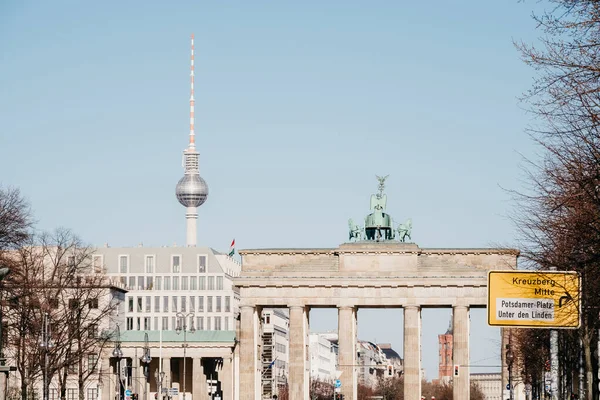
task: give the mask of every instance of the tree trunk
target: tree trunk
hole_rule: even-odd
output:
[[[79,368],[78,375],[78,384],[79,400],[85,400],[85,382],[83,368],[82,356],[80,355],[79,354],[78,367]]]
[[[21,399],[24,400],[28,400],[27,397],[28,390],[27,386],[28,380],[23,375],[25,374],[22,374],[21,379],[22,377],[21,384]]]
[[[585,382],[585,400],[593,400],[593,392],[594,394],[593,385],[594,381],[593,372],[593,365],[591,344],[593,335],[591,330],[587,323],[583,328],[582,343],[584,355],[585,373],[586,377]]]

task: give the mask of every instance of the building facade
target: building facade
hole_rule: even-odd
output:
[[[311,379],[316,379],[323,382],[332,383],[336,379],[337,361],[338,350],[337,343],[337,335],[336,333],[334,342],[330,339],[331,335],[322,333],[311,333],[309,336],[310,370],[310,375]]]
[[[439,356],[438,377],[440,382],[445,383],[450,383],[452,378],[453,370],[453,339],[452,330],[450,326],[445,334],[438,335],[439,349]]]
[[[288,377],[289,327],[289,310],[281,308],[266,308],[262,310],[262,353],[261,357],[262,369],[261,377],[262,395],[263,399],[272,399],[274,395],[278,395],[283,388],[287,385]]]

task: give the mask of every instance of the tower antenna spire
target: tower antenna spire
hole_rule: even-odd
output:
[[[191,38],[191,59],[190,82],[190,123],[189,144],[183,153],[184,177],[180,179],[176,186],[176,197],[181,204],[186,207],[186,245],[192,247],[196,246],[197,232],[197,221],[198,215],[197,208],[203,204],[206,200],[208,195],[208,187],[206,183],[199,173],[199,154],[195,147],[195,138],[194,123],[195,119],[194,112],[194,36],[192,33]]]
[[[194,34],[191,34],[191,48],[190,71],[190,121],[189,148],[194,149],[195,147],[195,114],[194,116],[195,110],[194,85]]]

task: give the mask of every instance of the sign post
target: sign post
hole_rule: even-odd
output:
[[[488,275],[488,325],[493,326],[543,328],[560,328],[575,329],[580,326],[580,277],[577,272],[533,271],[511,271],[490,271]]]

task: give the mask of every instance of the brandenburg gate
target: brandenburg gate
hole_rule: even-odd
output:
[[[411,224],[410,220],[393,230],[391,216],[385,212],[386,196],[383,192],[384,178],[380,178],[379,193],[371,197],[371,213],[366,217],[364,229],[357,226],[350,219],[350,242],[331,249],[276,249],[242,250],[242,274],[234,281],[240,292],[240,400],[257,400],[261,398],[260,315],[262,307],[289,307],[289,400],[309,400],[309,313],[311,308],[338,308],[338,368],[341,372],[341,392],[346,400],[357,400],[357,315],[358,308],[402,308],[404,315],[404,400],[421,400],[421,309],[428,307],[441,307],[452,308],[453,322],[453,363],[459,366],[460,374],[453,379],[454,400],[469,400],[469,310],[473,307],[487,307],[487,272],[493,269],[515,269],[518,255],[517,250],[479,249],[423,249],[405,240],[410,238]]]

